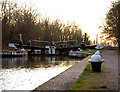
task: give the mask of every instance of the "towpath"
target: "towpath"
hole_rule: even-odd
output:
[[[75,82],[79,77],[83,71],[85,67],[86,67],[88,63],[88,59],[91,57],[89,55],[88,57],[84,59],[70,68],[66,70],[66,71],[55,77],[50,80],[42,85],[36,88],[35,90],[67,90],[71,88]],[[104,57],[105,61],[103,64],[103,65],[102,69],[103,73],[96,74],[99,75],[95,77],[94,76],[93,81],[95,80],[99,80],[102,84],[104,82],[106,86],[106,83],[109,88],[109,90],[118,90],[118,82],[120,87],[120,81],[119,82],[118,79],[118,75],[119,73],[119,80],[120,80],[120,71],[118,72],[118,60],[120,60],[119,57],[120,55],[117,54],[116,51],[106,51],[101,53],[103,59]],[[105,77],[100,77],[98,76],[103,76],[104,73]],[[100,80],[95,78],[101,78]],[[87,89],[89,90],[90,89],[86,88]]]
[[[40,86],[35,89],[36,90],[66,90],[70,89],[79,77],[83,71],[86,66],[87,66],[88,62],[87,61],[90,57],[89,55],[88,57],[79,62],[68,69],[59,75],[53,78],[47,82]]]
[[[119,54],[115,51],[106,51],[102,53],[101,53],[104,59],[105,59],[105,63],[104,61],[103,65],[105,69],[106,70],[102,70],[104,71],[106,75],[106,79],[103,80],[110,80],[105,82],[108,82],[108,86],[110,86],[110,89],[113,90],[118,90],[118,82],[119,82],[119,85],[120,85],[120,81],[119,81],[118,80],[118,73],[119,75],[119,79],[120,77],[120,70],[119,72],[118,67],[120,63],[117,62],[120,60],[118,57],[120,56],[120,54]]]

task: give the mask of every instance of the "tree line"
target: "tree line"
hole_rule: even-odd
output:
[[[38,13],[37,10],[32,8],[32,6],[31,6],[28,8],[26,8],[26,5],[20,7],[17,3],[11,1],[3,0],[0,3],[1,4],[2,12],[2,47],[3,49],[7,49],[10,42],[15,43],[19,43],[19,34],[22,34],[23,43],[27,45],[29,44],[29,40],[39,40],[48,41],[51,43],[54,41],[59,41],[74,40],[78,40],[78,44],[80,44],[83,38],[82,39],[83,34],[81,29],[75,22],[67,24],[66,24],[62,22],[58,19],[54,20],[51,22],[49,17],[42,18],[41,16],[42,15]],[[86,44],[90,44],[89,37],[87,33],[85,33],[85,42]]]
[[[105,22],[101,28],[102,28],[103,32],[102,31],[104,37],[105,34],[106,40],[112,40],[116,45],[117,43],[120,51],[120,1],[115,1],[117,2],[112,2],[111,6],[109,10],[106,15]]]

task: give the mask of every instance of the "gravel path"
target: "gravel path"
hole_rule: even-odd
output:
[[[79,77],[83,71],[86,66],[87,66],[88,62],[87,62],[90,57],[90,56],[84,59],[80,62],[76,64],[70,68],[66,70],[66,71],[55,77],[50,80],[42,85],[36,88],[35,90],[67,90],[71,88],[75,82]],[[103,83],[104,85],[104,82],[106,86],[106,83],[109,87],[109,90],[118,90],[118,61],[119,59],[120,60],[119,58],[118,60],[118,54],[117,55],[116,51],[106,51],[101,53],[103,59],[104,57],[105,61],[103,64],[103,73],[99,73],[98,76],[98,77],[105,74],[105,77],[100,77],[101,79],[99,80],[95,78],[94,80],[97,80]],[[119,75],[120,75],[120,71],[119,70]],[[119,80],[119,84],[120,86],[120,82]],[[119,77],[120,80],[120,76]]]

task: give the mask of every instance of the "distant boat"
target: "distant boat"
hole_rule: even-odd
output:
[[[70,57],[81,58],[83,58],[87,56],[93,54],[91,53],[82,52],[74,51],[70,51],[69,54]]]
[[[0,51],[0,55],[2,55],[2,57],[21,57],[27,54],[25,52],[17,51],[2,51],[1,53]]]

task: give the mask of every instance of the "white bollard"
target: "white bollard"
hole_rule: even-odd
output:
[[[55,54],[55,48],[57,47],[53,46],[51,47],[52,49],[52,54]]]
[[[96,52],[95,53],[95,54],[91,56],[91,60],[90,58],[89,62],[103,62],[105,60],[101,58],[103,57],[100,56],[100,52],[98,51]]]
[[[87,61],[90,62],[91,62],[92,67],[92,71],[95,72],[101,72],[101,66],[103,61],[104,63],[104,59],[102,59],[101,55],[100,57],[100,52],[98,51],[96,52],[95,53],[95,54],[90,57],[92,58]]]
[[[44,47],[50,49],[48,50],[48,54],[51,54],[51,48],[48,46],[46,46]]]
[[[47,53],[51,54],[51,48],[49,48],[49,52]]]

